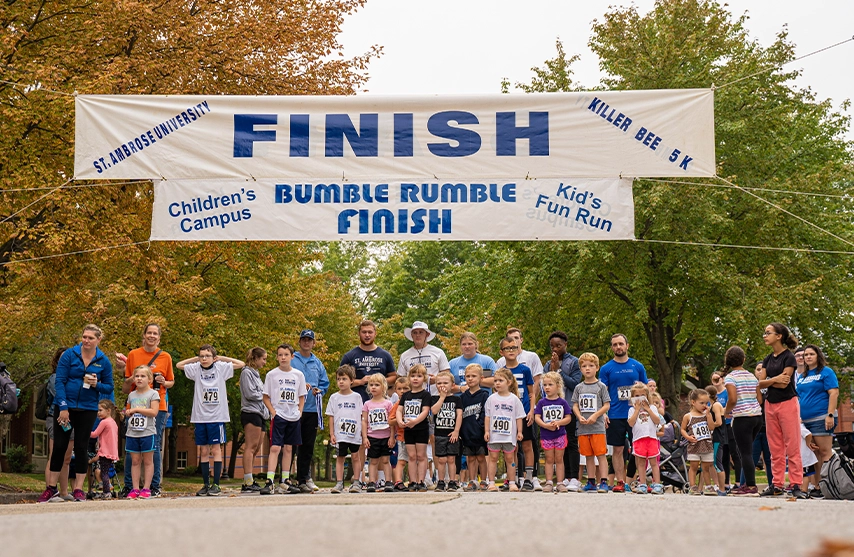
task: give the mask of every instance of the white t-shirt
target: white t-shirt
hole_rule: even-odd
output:
[[[362,441],[362,417],[361,413],[363,405],[360,393],[352,391],[348,396],[337,393],[331,395],[327,404],[326,415],[333,417],[336,440],[340,442],[361,445]]]
[[[539,357],[536,353],[524,350],[516,357],[518,361],[530,368],[532,376],[535,377],[544,373],[542,363]],[[496,363],[497,368],[506,367],[506,361],[504,357],[501,357]]]
[[[647,437],[657,439],[657,433],[658,425],[654,423],[649,414],[644,410],[639,416],[632,429],[633,440],[636,440]],[[658,423],[661,423],[660,415],[655,405],[650,405],[651,413],[660,418]],[[635,412],[635,406],[630,406],[627,418],[631,418]]]
[[[279,368],[275,368],[268,373],[265,379],[263,394],[268,396],[277,416],[291,422],[298,421],[301,416],[299,405],[299,397],[306,397],[307,389],[305,378],[302,372],[294,368],[288,371],[284,371]]]
[[[527,417],[521,399],[511,393],[505,398],[494,392],[486,401],[485,415],[489,418],[489,443],[510,443],[514,445],[517,443],[517,419]]]
[[[802,467],[806,468],[817,463],[818,459],[813,451],[809,449],[808,445],[806,443],[806,437],[811,434],[802,422],[800,428],[801,437],[800,450],[802,462]]]
[[[397,372],[398,376],[407,376],[410,368],[416,364],[421,364],[425,366],[427,370],[428,377],[434,377],[441,371],[450,370],[449,362],[444,352],[437,347],[428,344],[423,349],[419,350],[413,347],[405,351],[400,358]],[[430,384],[430,393],[434,395],[439,394],[435,384]]]
[[[224,361],[215,361],[209,369],[203,369],[200,363],[191,363],[184,366],[184,373],[187,378],[195,382],[193,404],[191,416],[191,423],[221,423],[230,421],[226,388],[226,381],[234,376],[234,368],[232,364]]]

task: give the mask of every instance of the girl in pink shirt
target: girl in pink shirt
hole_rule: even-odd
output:
[[[115,405],[110,401],[106,399],[99,401],[97,417],[102,420],[90,436],[98,439],[98,448],[97,457],[101,474],[103,493],[95,497],[101,499],[110,499],[112,495],[112,489],[109,472],[114,462],[118,460],[118,428],[114,418],[115,412]]]

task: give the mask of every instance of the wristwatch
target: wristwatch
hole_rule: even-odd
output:
[[[828,416],[829,418],[833,418],[834,416],[834,414],[833,413],[829,413]]]

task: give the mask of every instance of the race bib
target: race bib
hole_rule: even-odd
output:
[[[549,423],[560,420],[564,418],[564,407],[561,405],[550,405],[542,407],[542,418],[545,423]]]
[[[218,388],[214,387],[215,388],[204,388],[202,399],[202,403],[205,405],[217,405],[220,403],[220,399],[219,395]]]
[[[623,386],[618,388],[618,399],[622,401],[628,401],[631,397],[631,386]]]
[[[357,424],[356,420],[343,418],[343,419],[339,420],[338,427],[338,435],[342,437],[355,438],[357,429]]]
[[[496,435],[509,435],[511,431],[511,419],[506,416],[499,416],[491,418],[491,425],[490,423],[491,434]]]
[[[279,401],[285,403],[296,403],[297,397],[295,389],[288,387],[284,387],[280,389],[279,396]]]
[[[414,419],[418,417],[421,412],[422,405],[422,401],[419,399],[412,400],[407,400],[404,404],[404,414],[405,418],[410,419]]]
[[[388,414],[385,408],[376,408],[369,411],[368,416],[368,422],[371,430],[381,430],[388,429],[389,426],[388,421]]]
[[[711,435],[708,426],[707,422],[699,422],[692,425],[693,435],[698,441],[707,440],[711,438]]]
[[[130,416],[128,423],[128,427],[133,431],[138,431],[140,432],[145,430],[147,425],[147,417],[137,413]]]
[[[588,394],[580,394],[578,401],[579,411],[582,413],[595,413],[598,409],[598,398],[596,394],[586,393]]]

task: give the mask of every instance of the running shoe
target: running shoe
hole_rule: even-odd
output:
[[[97,500],[109,500],[113,498],[113,494],[110,492],[104,492],[100,493],[96,493],[94,499]]]
[[[368,482],[366,489],[367,493],[372,493],[376,492],[376,484],[373,482]]]
[[[196,496],[207,496],[210,488],[208,485],[206,485],[196,492]],[[130,498],[130,494],[129,493],[128,498]],[[136,491],[138,490],[133,490]]]
[[[572,478],[569,482],[569,483],[567,487],[569,492],[577,492],[581,491],[582,487],[582,486],[579,480],[575,478]]]
[[[300,483],[298,486],[299,493],[310,494],[314,492],[311,488],[311,487],[306,484],[308,483]]]
[[[280,488],[282,488],[284,493],[290,495],[302,493],[299,487],[295,485],[288,480],[284,483],[280,483]]]
[[[639,494],[646,494],[648,493],[647,486],[646,484],[639,484],[633,489],[634,493]]]
[[[219,485],[217,484],[212,484],[209,488],[207,494],[209,496],[218,496],[220,495],[222,491]]]
[[[275,492],[274,483],[270,478],[266,479],[264,487],[259,490],[260,495],[271,495]]]
[[[446,489],[446,485],[444,481],[445,480],[439,480],[436,484],[434,490],[435,491],[440,492],[444,492]]]
[[[716,487],[710,485],[706,485],[703,490],[703,495],[708,496],[716,496],[718,491]]]
[[[123,486],[121,490],[120,490],[118,494],[118,498],[121,499],[127,498],[127,497],[130,492],[132,490],[125,486]]]
[[[537,476],[534,476],[532,482],[533,486],[533,490],[537,492],[541,492],[544,490],[543,489]]]
[[[140,490],[139,498],[142,499],[150,499],[151,497],[151,491],[148,489],[144,489]]]
[[[66,493],[65,495],[58,495],[63,501],[68,502],[74,502],[76,501],[75,497],[71,494]]]
[[[488,485],[490,485],[484,480],[482,480],[479,485],[481,491],[485,491],[488,489]]]
[[[756,486],[745,486],[747,485],[735,488],[730,491],[730,494],[734,496],[758,496],[758,490]]]
[[[40,503],[47,503],[57,495],[58,495],[58,489],[50,487],[46,487],[42,494],[40,496],[37,502]]]
[[[520,490],[516,482],[512,482],[509,484],[508,491],[511,492],[519,492]]]
[[[813,489],[810,489],[808,494],[810,499],[824,499],[824,496],[820,489],[816,488],[811,488]]]
[[[86,495],[83,491],[79,489],[74,489],[76,490],[73,490],[72,496],[75,502],[82,502],[86,501]]]
[[[785,495],[785,493],[783,489],[779,487],[773,485],[769,485],[765,490],[760,493],[760,497],[779,497]]]
[[[456,492],[460,490],[460,486],[459,485],[455,480],[450,480],[447,486],[447,491],[452,492]]]
[[[418,485],[416,482],[412,482],[412,480],[409,484],[408,489],[409,492],[417,492],[418,490]]]
[[[466,486],[463,491],[470,492],[474,492],[478,491],[478,484],[474,481],[470,481]]]
[[[525,479],[522,486],[521,491],[526,492],[533,492],[534,488],[533,484],[531,480]]]
[[[725,491],[717,490],[717,496],[727,496],[727,492]]]
[[[394,491],[394,487],[391,482],[384,482],[383,488],[383,492],[389,493]]]
[[[624,493],[625,491],[625,483],[622,481],[617,481],[614,486],[612,490],[615,493]]]
[[[500,490],[499,489],[494,483],[490,483],[487,488],[486,491],[491,492],[497,492]]]
[[[603,479],[599,485],[597,489],[598,494],[599,493],[608,493],[610,490],[610,488],[606,481]]]
[[[135,489],[131,491],[130,491],[127,497],[129,499],[136,499],[140,497],[140,491],[141,490]]]
[[[314,483],[312,478],[310,478],[305,482],[308,487],[311,488],[313,492],[315,492],[319,491],[319,487]]]
[[[701,496],[702,494],[698,487],[699,486],[693,485],[695,486],[691,486],[689,491],[689,495],[694,496]]]
[[[503,492],[506,492],[510,491],[509,483],[506,479],[503,484],[499,486],[499,490]],[[518,491],[518,486],[516,486],[517,487],[516,491]],[[515,482],[514,481],[514,486],[515,486]]]
[[[241,488],[241,493],[256,493],[260,492],[262,488],[254,480],[252,484],[243,484]],[[152,489],[152,497],[154,492]]]
[[[344,485],[342,481],[340,481],[335,484],[335,486],[331,489],[331,493],[335,494],[339,494],[343,492],[344,490]]]
[[[150,490],[151,494],[151,498],[159,498],[162,496],[162,492],[161,488],[157,487],[152,487]],[[256,486],[260,491],[260,486],[259,486],[255,483],[252,484]]]
[[[401,481],[397,481],[394,485],[393,490],[396,492],[404,492],[408,491],[408,490],[405,484]]]
[[[796,499],[800,499],[802,500],[807,499],[810,497],[802,491],[798,485],[791,485],[791,496]]]
[[[417,487],[418,492],[424,492],[428,491],[428,488],[425,482],[420,482]]]
[[[659,483],[656,483],[651,485],[652,491],[650,492],[654,495],[661,495],[664,493],[664,489],[663,485]]]
[[[563,483],[559,482],[556,487],[556,491],[560,493],[566,493],[568,490],[567,486]]]
[[[554,485],[552,481],[547,481],[545,485],[544,487],[543,485],[542,491],[546,492],[547,493],[551,493],[554,489]]]
[[[583,492],[587,493],[591,492],[595,492],[597,491],[597,487],[595,483],[595,480],[589,478],[586,484],[582,489]]]
[[[349,489],[349,493],[361,493],[362,489],[361,488],[361,482],[357,480],[354,480],[351,484],[350,488]]]

